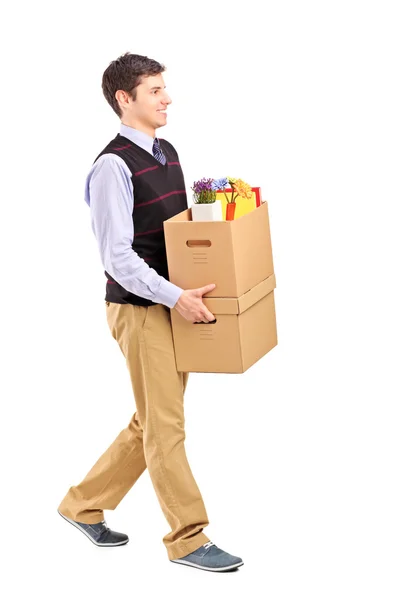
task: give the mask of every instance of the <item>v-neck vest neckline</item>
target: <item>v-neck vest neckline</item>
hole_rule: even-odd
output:
[[[158,161],[154,155],[143,148],[128,138],[120,134],[118,135],[123,138],[143,152],[147,156],[152,158],[156,165],[165,170],[169,169],[168,168],[168,159],[166,155],[165,150],[162,148],[161,143],[159,137],[158,139],[160,146],[161,149],[166,159],[166,161],[164,165],[159,161]]]

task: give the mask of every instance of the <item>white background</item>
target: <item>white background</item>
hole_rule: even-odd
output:
[[[309,1],[171,2],[65,3],[24,2],[3,12],[1,36],[1,308],[1,415],[3,584],[6,598],[184,598],[353,599],[399,599],[399,398],[399,105],[399,23],[397,2]],[[109,526],[130,536],[130,543],[120,548],[98,548],[57,515],[57,507],[70,485],[76,485],[129,421],[135,409],[125,362],[105,323],[105,280],[83,195],[85,177],[95,157],[119,130],[119,120],[101,94],[101,75],[110,62],[126,51],[147,55],[167,65],[164,79],[172,99],[167,126],[157,133],[177,146],[189,194],[193,179],[233,175],[260,187],[269,207],[277,288],[275,292],[279,345],[243,375],[190,374],[186,398],[186,450],[209,514],[208,536],[221,548],[244,559],[244,566],[235,573],[215,574],[169,563],[162,539],[169,530],[146,471],[115,511],[105,513]]]

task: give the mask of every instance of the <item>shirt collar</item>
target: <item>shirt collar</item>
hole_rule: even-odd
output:
[[[157,137],[155,138],[143,132],[122,123],[120,125],[120,135],[124,136],[151,154],[153,154],[153,144],[155,140],[158,141]]]

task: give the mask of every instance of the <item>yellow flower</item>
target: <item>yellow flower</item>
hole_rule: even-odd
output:
[[[230,185],[233,185],[237,180],[236,178],[228,177],[227,178]]]
[[[251,186],[242,180],[240,179],[236,179],[233,185],[234,190],[242,197],[244,198],[251,199],[252,197],[252,191]]]

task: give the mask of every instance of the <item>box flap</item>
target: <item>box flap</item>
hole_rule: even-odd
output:
[[[165,222],[175,222],[182,221],[186,222],[188,221],[192,221],[192,213],[191,208],[189,208],[185,210],[166,220]]]
[[[267,278],[242,295],[238,298],[208,298],[203,295],[203,302],[213,314],[241,314],[273,290],[276,286],[276,278],[274,273]]]
[[[239,314],[239,309],[238,298],[207,298],[203,296],[203,302],[210,311],[214,314]]]
[[[239,313],[243,313],[250,307],[272,291],[276,286],[276,279],[274,273],[267,278],[241,296],[240,296],[238,300],[239,308]]]

